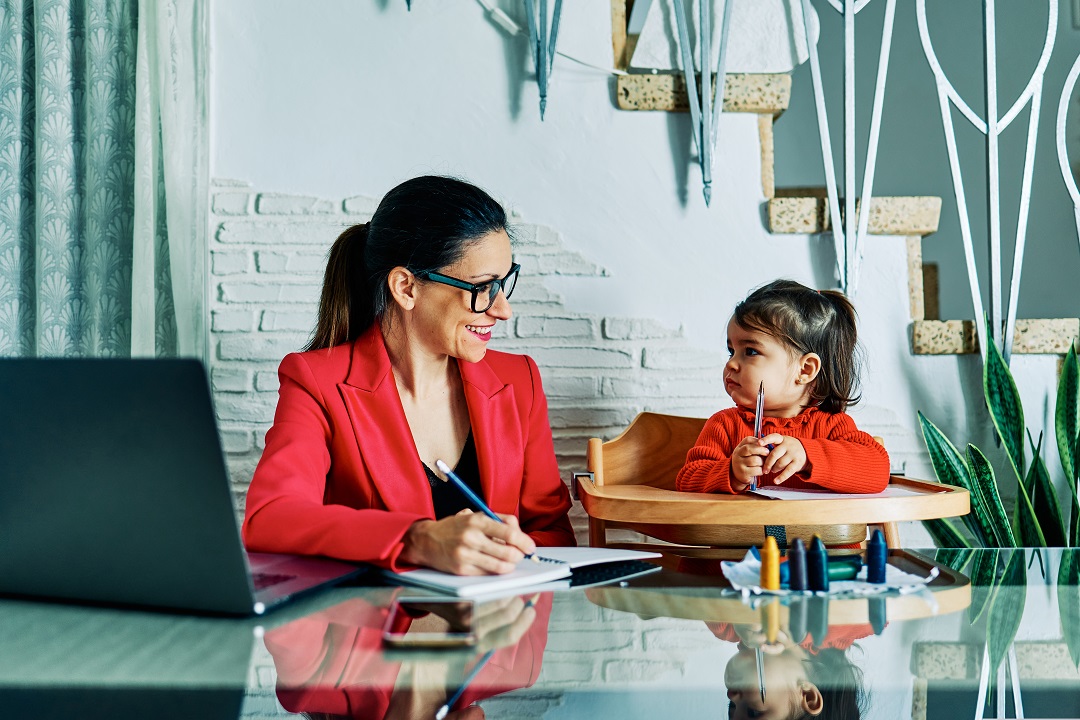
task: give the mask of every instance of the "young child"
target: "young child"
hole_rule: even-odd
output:
[[[714,414],[706,423],[676,479],[677,491],[743,493],[756,477],[759,485],[785,485],[794,488],[822,488],[845,493],[877,493],[888,485],[890,464],[886,450],[868,434],[859,430],[844,409],[857,402],[856,311],[844,295],[834,291],[817,291],[790,280],[776,280],[758,289],[737,305],[727,328],[729,359],[724,370],[725,389],[737,406]],[[764,386],[764,414],[761,439],[754,437],[754,414],[760,384]]]
[[[766,643],[763,632],[747,626],[714,625],[707,623],[718,638],[738,643],[738,651],[725,668],[725,683],[729,700],[729,718],[815,718],[819,720],[860,720],[865,709],[867,698],[861,670],[849,658],[847,652],[855,640],[873,633],[869,626],[842,626],[832,629],[824,647],[813,648],[809,637],[801,643],[793,642],[783,628],[775,643]],[[763,651],[763,682],[767,691],[765,701],[761,699],[756,667],[755,648],[760,646]]]

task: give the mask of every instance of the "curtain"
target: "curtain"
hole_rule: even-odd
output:
[[[204,0],[0,0],[0,355],[41,356],[110,356],[184,355],[206,358],[206,200],[207,170]]]

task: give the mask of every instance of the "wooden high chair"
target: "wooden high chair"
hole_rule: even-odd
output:
[[[881,525],[889,548],[900,546],[896,522],[958,516],[970,512],[968,491],[938,483],[891,476],[890,487],[903,487],[916,493],[902,497],[831,498],[782,501],[746,495],[687,493],[675,491],[675,479],[706,420],[643,411],[618,437],[604,443],[599,437],[588,440],[587,473],[574,473],[577,494],[589,518],[589,545],[596,547],[608,547],[607,529],[628,529],[673,545],[718,548],[743,548],[764,543],[767,526],[784,526],[788,541],[800,536],[807,543],[816,533],[829,546],[860,544],[867,539],[867,525]],[[620,546],[642,545],[618,542]]]

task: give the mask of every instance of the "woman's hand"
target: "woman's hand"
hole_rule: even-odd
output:
[[[524,556],[535,552],[535,542],[519,529],[517,518],[512,515],[500,515],[504,522],[498,523],[484,515],[465,511],[438,521],[424,520],[414,523],[406,533],[401,559],[410,564],[424,566],[458,575],[502,574],[510,572]]]
[[[804,470],[809,470],[807,455],[804,447],[799,439],[775,433],[762,437],[760,442],[765,446],[772,445],[772,450],[768,451],[764,460],[763,469],[764,474],[777,473],[771,482],[780,485],[795,474]]]

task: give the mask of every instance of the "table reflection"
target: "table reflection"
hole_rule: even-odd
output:
[[[277,673],[277,696],[284,709],[316,718],[397,719],[433,717],[449,703],[447,718],[484,718],[483,711],[474,702],[534,684],[540,672],[552,605],[551,592],[536,595],[503,598],[477,604],[472,613],[478,644],[467,650],[388,649],[383,646],[382,633],[390,604],[357,597],[266,632],[264,641]],[[427,620],[437,619],[438,606],[431,607],[432,615],[418,614],[404,630],[423,630]],[[399,598],[405,590],[394,592]]]

